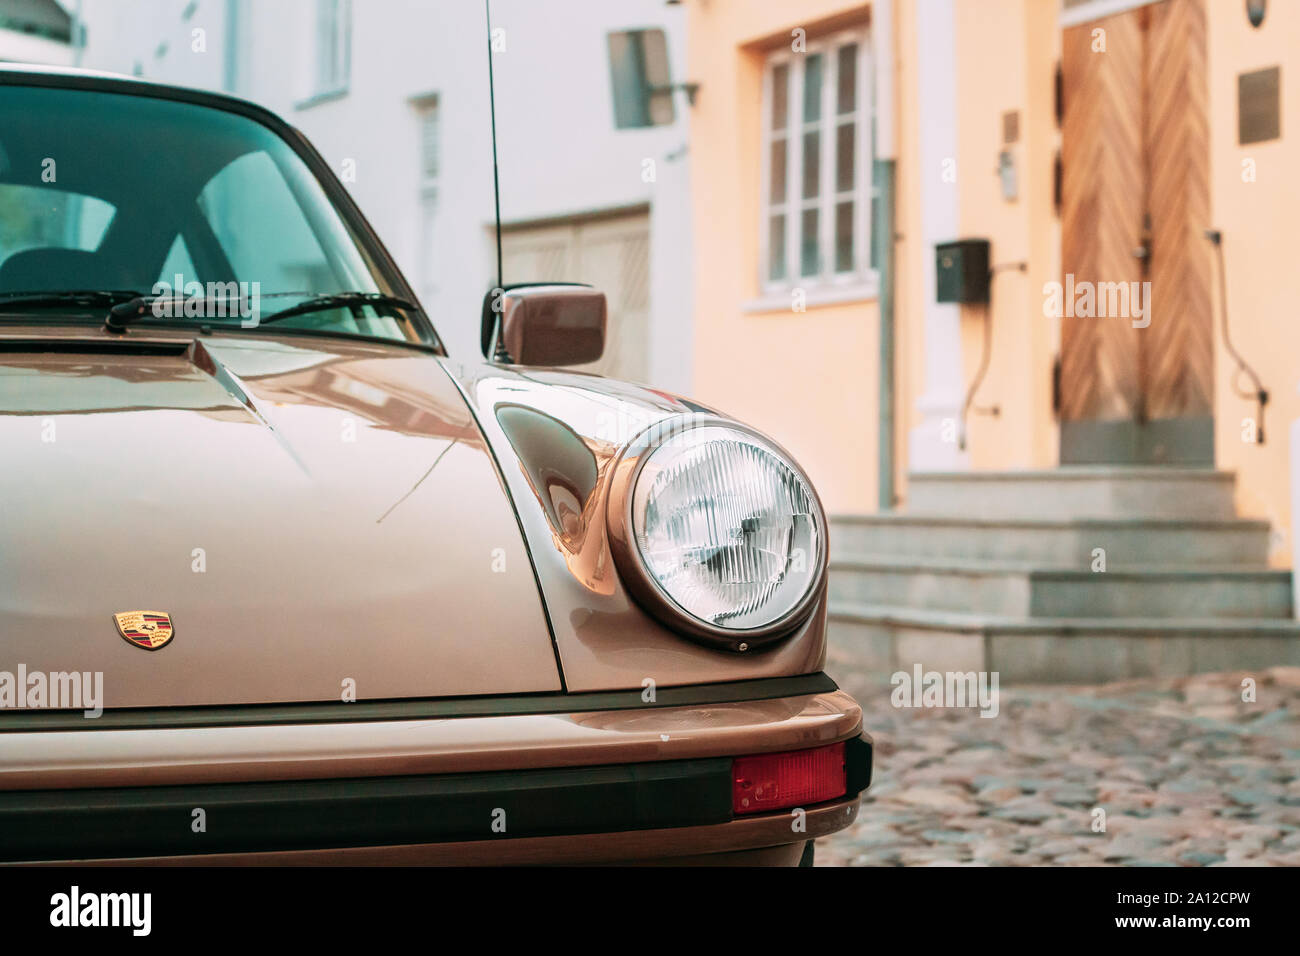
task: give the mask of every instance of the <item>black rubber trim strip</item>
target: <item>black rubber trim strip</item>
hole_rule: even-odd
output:
[[[873,757],[873,744],[871,738],[863,732],[859,737],[846,740],[845,766],[846,770],[846,793],[850,796],[857,795],[868,788],[872,779]]]
[[[612,832],[726,823],[732,819],[731,758],[704,759],[578,768],[444,775],[60,791],[14,791],[0,794],[0,860],[8,862],[137,857],[394,845]],[[206,832],[193,832],[195,809],[204,811]]]
[[[486,840],[711,825],[732,821],[731,757],[600,766],[459,774],[150,787],[0,792],[0,862],[19,862],[256,852]],[[869,785],[872,771],[872,742],[866,733],[846,741],[845,796],[853,799]],[[194,833],[194,812],[203,810],[205,832]]]
[[[81,338],[69,339],[20,337],[0,337],[0,353],[39,353],[165,356],[183,358],[192,342],[189,338],[170,341],[127,339],[107,339],[100,341]]]
[[[800,676],[657,688],[654,703],[643,702],[641,690],[375,701],[127,709],[105,710],[99,718],[86,718],[82,711],[31,710],[0,712],[0,732],[79,731],[300,724],[568,713],[716,704],[801,696],[837,691],[838,685],[824,672]]]

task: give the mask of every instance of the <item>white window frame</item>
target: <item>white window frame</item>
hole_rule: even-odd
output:
[[[420,259],[416,279],[424,295],[432,299],[437,293],[440,285],[435,281],[436,272],[434,258],[436,243],[435,237],[436,221],[440,204],[440,188],[443,160],[441,97],[435,92],[411,100],[416,113],[418,137],[418,245]],[[435,125],[434,149],[437,157],[437,170],[431,175],[427,168],[428,125],[431,120]]]
[[[351,78],[352,10],[351,0],[307,0],[310,4],[310,18],[312,34],[304,99],[294,105],[301,109],[345,95],[349,89]],[[321,44],[322,19],[325,15],[327,3],[335,6],[334,40],[335,48],[331,52],[338,71],[334,77],[322,78],[322,63],[327,52]]]
[[[768,297],[786,296],[797,288],[809,291],[811,305],[819,292],[830,300],[875,295],[879,276],[870,264],[872,201],[879,191],[873,182],[872,127],[874,114],[873,63],[870,32],[865,26],[839,31],[809,40],[803,53],[784,47],[768,55],[764,66],[761,107],[762,111],[759,244],[759,289]],[[784,63],[790,68],[786,129],[786,194],[783,203],[771,202],[771,166],[773,86],[775,69]],[[838,48],[848,43],[857,43],[857,83],[855,111],[841,115],[835,112],[838,83]],[[854,203],[854,263],[848,271],[835,270],[835,205],[850,198]],[[821,117],[815,124],[802,123],[804,76],[801,58],[820,53],[823,57]],[[855,122],[855,162],[854,189],[842,192],[835,189],[836,129],[846,122]],[[802,134],[815,128],[821,131],[819,195],[815,201],[802,199],[803,162]],[[803,210],[815,207],[819,210],[818,238],[821,261],[818,274],[802,276],[800,241]],[[786,217],[785,253],[786,277],[779,280],[770,279],[770,218],[783,210]]]
[[[441,175],[442,161],[442,119],[440,105],[440,99],[436,93],[420,100],[415,104],[419,126],[419,174],[421,193],[423,197],[436,198]],[[427,166],[429,138],[427,134],[430,121],[434,124],[435,130],[433,147],[437,165],[435,172],[429,173]]]
[[[1088,0],[1067,8],[1064,0],[1060,0],[1060,10],[1059,19],[1061,28],[1082,24],[1156,3],[1162,0]]]

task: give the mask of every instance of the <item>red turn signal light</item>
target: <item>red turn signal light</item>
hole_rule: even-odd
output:
[[[790,752],[743,757],[734,759],[732,774],[733,813],[744,814],[778,810],[824,802],[844,795],[847,791],[845,760],[845,744],[841,742],[829,746]]]

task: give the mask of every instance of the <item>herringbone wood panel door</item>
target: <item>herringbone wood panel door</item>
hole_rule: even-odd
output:
[[[1060,391],[1064,461],[1067,423],[1132,421],[1136,435],[1153,422],[1210,421],[1213,395],[1213,324],[1210,250],[1203,234],[1209,223],[1209,141],[1205,0],[1165,0],[1069,28],[1064,32],[1062,66],[1065,106],[1062,135],[1062,267],[1076,282],[1111,283],[1151,282],[1144,329],[1124,317],[1068,317],[1063,319]],[[1156,456],[1179,460],[1179,454],[1158,444],[1181,433],[1174,428],[1154,442]],[[1139,437],[1129,450],[1144,447]],[[1145,259],[1134,253],[1145,247]]]
[[[1148,195],[1152,226],[1150,271],[1152,322],[1141,334],[1142,379],[1148,417],[1159,419],[1211,414],[1213,378],[1211,250],[1203,232],[1210,224],[1208,88],[1206,76],[1206,19],[1203,0],[1168,0],[1150,7],[1146,54]]]
[[[1126,282],[1141,279],[1141,263],[1131,255],[1141,238],[1145,195],[1143,140],[1143,34],[1139,18],[1128,12],[1065,30],[1062,65],[1065,94],[1063,129],[1062,236],[1062,269],[1077,282]],[[1139,330],[1124,320],[1083,317],[1062,318],[1061,417],[1065,419],[1128,419],[1140,408],[1139,369]],[[1105,52],[1096,49],[1098,29],[1104,30]]]

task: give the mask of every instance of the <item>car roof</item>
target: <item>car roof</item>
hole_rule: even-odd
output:
[[[235,96],[203,89],[163,83],[120,73],[79,68],[0,62],[0,85],[22,85],[121,93],[189,102],[249,115],[282,129],[288,125],[275,113],[251,101]]]

